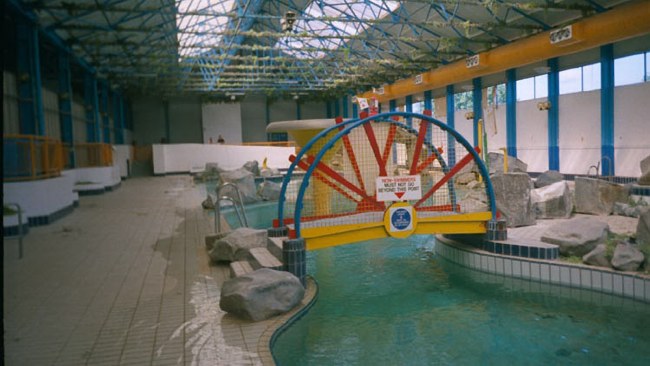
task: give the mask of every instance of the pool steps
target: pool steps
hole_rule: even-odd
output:
[[[282,255],[282,241],[288,238],[286,237],[280,237],[276,238],[268,238],[268,243],[266,248],[254,248],[250,250],[251,258],[249,261],[236,261],[230,263],[230,274],[231,278],[238,277],[254,271],[261,268],[269,268],[277,270],[283,270]]]

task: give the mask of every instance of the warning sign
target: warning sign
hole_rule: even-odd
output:
[[[376,180],[377,201],[400,201],[420,199],[422,195],[421,190],[421,181],[419,175],[412,175],[408,176],[378,177]]]

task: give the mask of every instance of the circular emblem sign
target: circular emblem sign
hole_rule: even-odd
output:
[[[400,238],[405,238],[411,235],[415,230],[417,222],[416,212],[412,206],[406,202],[396,202],[387,209],[384,214],[384,223],[385,229],[390,236]]]

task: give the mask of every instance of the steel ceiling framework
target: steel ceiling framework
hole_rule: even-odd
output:
[[[319,98],[362,91],[448,63],[456,60],[611,8],[626,1],[533,0],[524,2],[505,0],[420,0],[398,1],[373,0],[128,0],[23,0],[22,5],[34,13],[44,31],[54,33],[69,45],[75,55],[94,67],[99,76],[131,93],[161,94],[166,95],[195,93],[221,96],[265,93],[270,95],[287,94],[303,94]],[[282,31],[281,21],[289,11],[295,13],[296,21],[292,31]]]

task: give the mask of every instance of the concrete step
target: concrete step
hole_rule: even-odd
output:
[[[248,261],[234,261],[236,262],[231,262],[229,266],[230,268],[230,277],[233,278],[241,276],[254,271],[253,267],[251,265]]]
[[[287,237],[269,237],[268,240],[267,248],[278,260],[282,261],[283,259],[283,253],[282,255],[283,247],[283,240],[285,240],[289,238]]]
[[[278,270],[282,270],[283,266],[282,262],[275,257],[267,248],[254,248],[250,250],[250,253],[253,258],[250,262],[252,267],[256,270],[262,268],[268,268]]]

